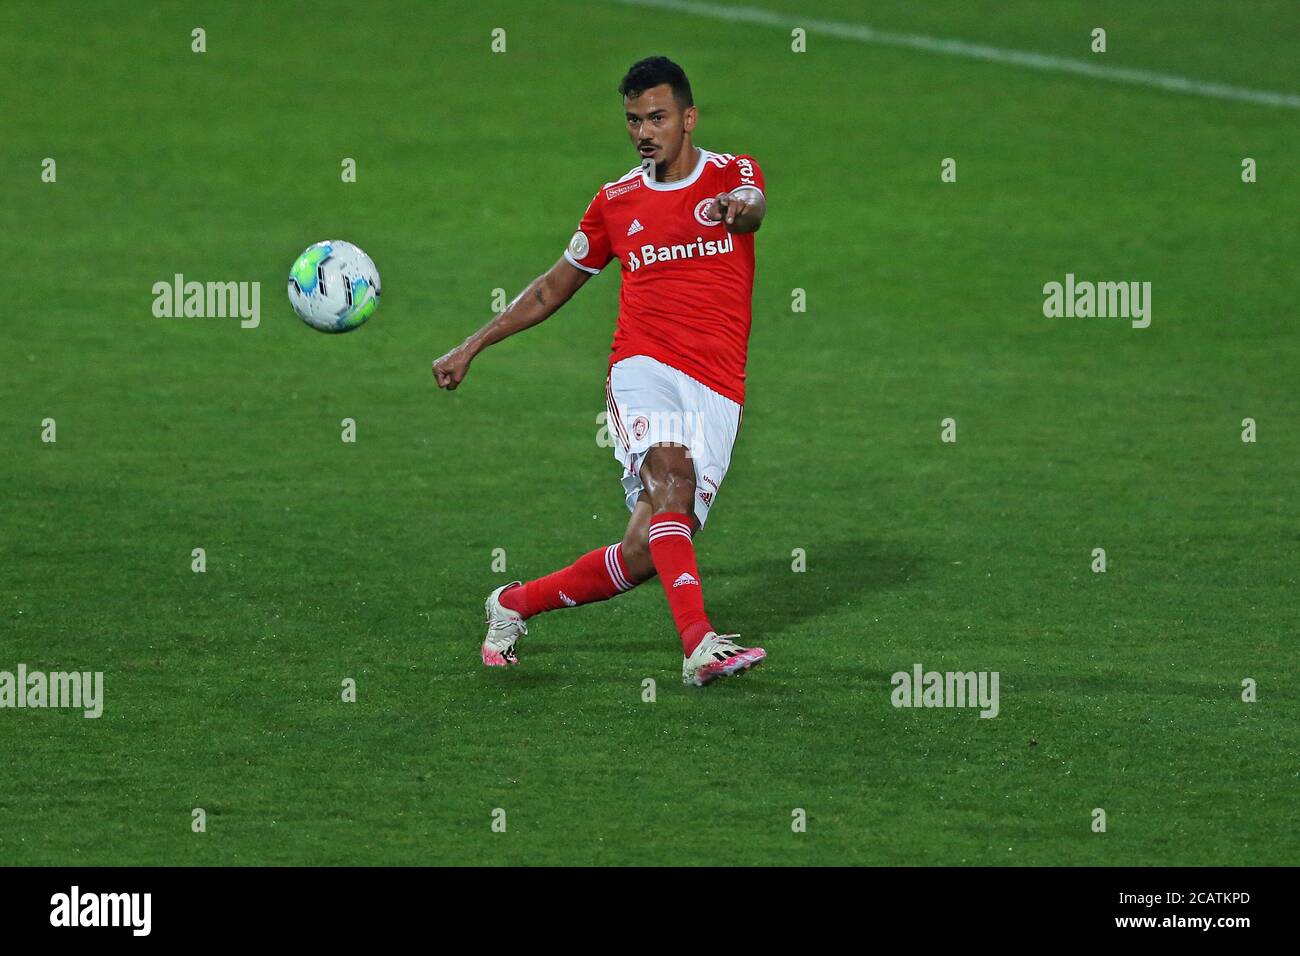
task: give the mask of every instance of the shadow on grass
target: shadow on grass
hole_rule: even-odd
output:
[[[792,571],[793,557],[782,556],[738,562],[710,562],[701,569],[710,615],[730,631],[776,637],[799,624],[848,609],[867,611],[871,594],[910,585],[924,577],[924,558],[893,542],[861,540],[810,544],[806,556],[806,571]],[[637,650],[663,650],[664,636],[619,642],[623,648]],[[671,620],[664,609],[664,624],[671,629]],[[642,587],[659,587],[657,580]]]

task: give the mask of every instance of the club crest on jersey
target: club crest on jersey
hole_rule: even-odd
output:
[[[714,198],[706,198],[698,203],[694,209],[694,217],[696,221],[705,226],[713,227],[722,225],[721,220],[715,221],[709,218],[707,214],[714,201]]]
[[[729,253],[734,250],[734,240],[732,234],[727,234],[726,238],[717,240],[704,240],[702,236],[696,236],[694,242],[666,246],[642,245],[638,251],[628,252],[628,271],[634,272],[641,268],[655,263],[686,259],[710,257]]]
[[[573,257],[580,260],[586,257],[589,251],[589,243],[588,239],[580,229],[574,233],[569,243],[568,250]]]

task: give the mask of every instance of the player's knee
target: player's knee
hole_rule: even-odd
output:
[[[622,541],[621,547],[624,560],[629,563],[642,561],[649,558],[648,534],[646,528],[637,528],[628,532]]]
[[[649,550],[648,529],[643,527],[628,532],[621,544],[621,551],[625,566],[633,583],[640,583],[653,577],[655,573],[652,557]]]
[[[669,474],[651,493],[654,514],[675,513],[691,513],[695,487],[694,477],[682,474]]]

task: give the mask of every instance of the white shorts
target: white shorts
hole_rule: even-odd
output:
[[[682,372],[649,357],[640,355],[621,360],[611,367],[606,388],[608,427],[614,443],[614,455],[623,467],[622,483],[629,512],[634,509],[643,487],[639,471],[650,446],[665,442],[686,446],[697,476],[694,513],[702,527],[727,471],[744,408]]]

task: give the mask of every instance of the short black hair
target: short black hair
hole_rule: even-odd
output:
[[[683,109],[693,106],[693,97],[689,81],[683,69],[666,56],[651,56],[640,60],[632,65],[620,83],[619,93],[626,97],[636,97],[646,90],[665,83],[671,86],[676,103]]]

